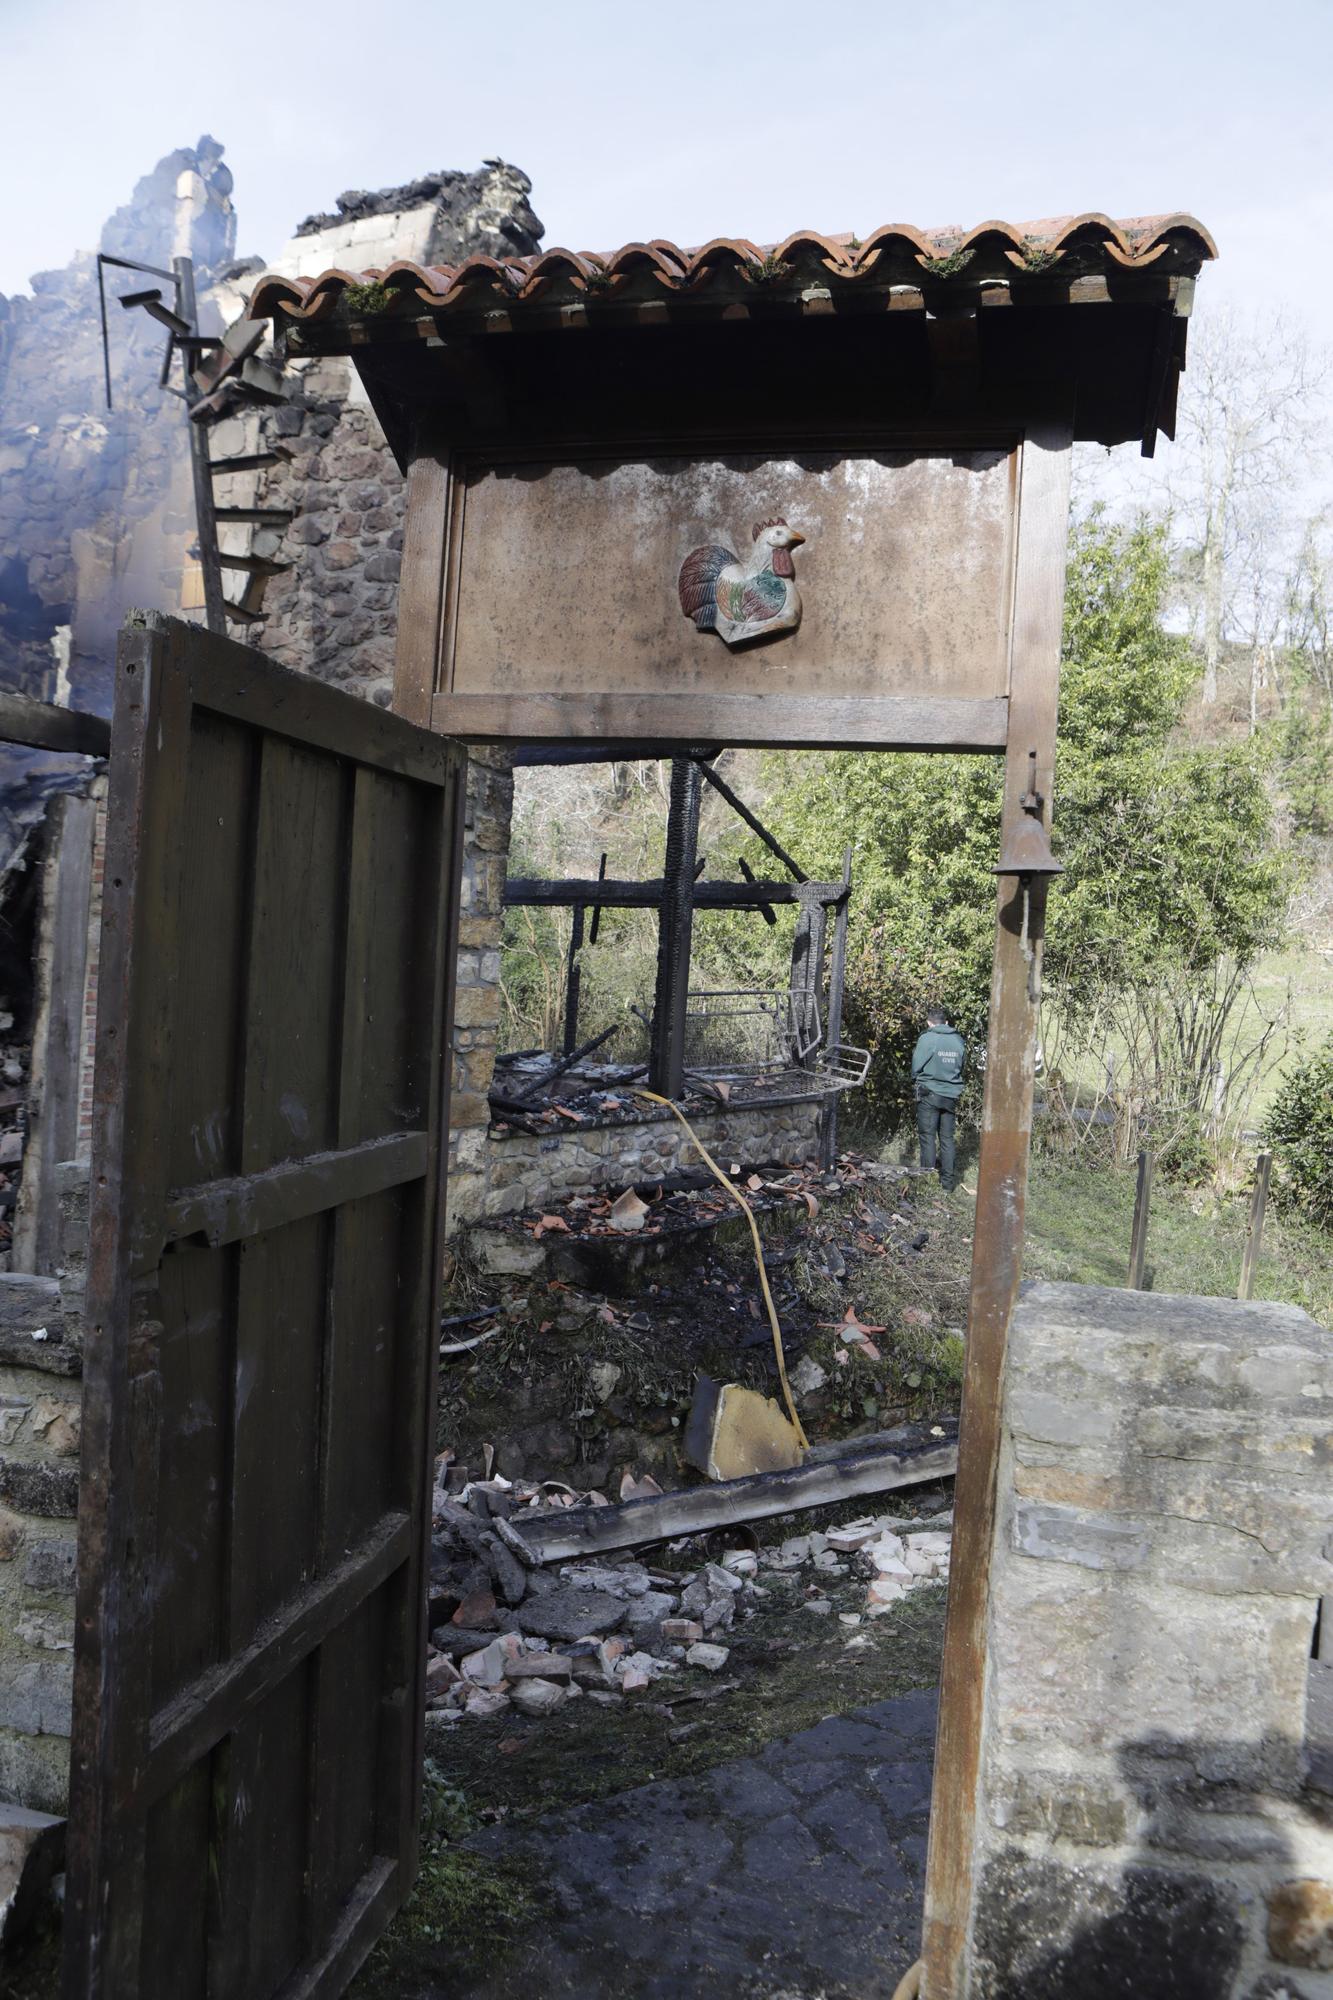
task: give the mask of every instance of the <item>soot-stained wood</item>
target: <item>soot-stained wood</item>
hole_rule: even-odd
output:
[[[415,1865],[432,1382],[438,1283],[445,1044],[452,973],[464,758],[458,747],[198,629],[156,618],[126,636],[118,668],[97,1066],[66,1972],[68,2000],[252,2000],[339,1992],[408,1888]]]

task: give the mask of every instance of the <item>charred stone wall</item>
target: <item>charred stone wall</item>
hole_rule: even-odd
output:
[[[1068,1994],[1134,1994],[1138,2000],[1311,2000],[1333,1993],[1333,1849],[1329,1799],[1312,1781],[1306,1747],[1307,1680],[1316,1601],[1333,1588],[1333,1499],[1327,1473],[1333,1375],[1329,1335],[1294,1307],[1043,1284],[1029,1289],[1012,1326],[995,1544],[969,1993],[979,2000],[1067,2000]]]
[[[109,325],[113,408],[106,407],[95,257],[84,251],[63,268],[34,275],[31,297],[0,298],[0,686],[100,713],[109,713],[115,635],[126,610],[135,605],[176,608],[193,525],[188,459],[180,405],[159,386],[164,332],[141,312],[123,312],[115,295],[155,281],[124,272],[109,275]],[[174,253],[194,257],[204,289],[234,256],[235,221],[221,145],[207,137],[162,159],[106,223],[98,248],[167,269]]]
[[[470,1212],[487,1220],[513,1215],[555,1199],[611,1185],[620,1187],[648,1182],[701,1165],[694,1143],[668,1110],[648,1107],[633,1122],[615,1121],[541,1135],[492,1128],[485,1139],[478,1168],[479,1187]],[[714,1158],[745,1167],[810,1161],[818,1154],[822,1098],[737,1106],[691,1114],[691,1123]]]

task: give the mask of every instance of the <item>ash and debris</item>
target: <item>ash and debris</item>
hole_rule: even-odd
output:
[[[498,1471],[510,1480],[560,1480],[583,1491],[615,1489],[626,1473],[650,1475],[668,1490],[685,1482],[681,1440],[699,1375],[780,1394],[771,1336],[745,1217],[712,1178],[683,1173],[660,1181],[578,1194],[471,1231],[470,1242],[484,1269],[461,1261],[454,1275],[442,1344],[439,1448],[453,1450],[459,1482]],[[971,1228],[964,1195],[948,1197],[909,1170],[847,1154],[832,1173],[780,1164],[734,1177],[758,1219],[790,1376],[811,1442],[830,1442],[957,1413]],[[636,1229],[620,1227],[612,1213],[628,1192],[644,1205]]]
[[[654,1116],[669,1117],[669,1112],[652,1113],[637,1090],[645,1073],[643,1065],[582,1062],[562,1072],[557,1057],[539,1051],[499,1058],[490,1097],[495,1132],[547,1133],[569,1127],[639,1124]],[[814,1072],[776,1067],[770,1071],[724,1079],[688,1079],[677,1106],[690,1119],[727,1109],[735,1110],[822,1096],[827,1088]]]
[[[923,1503],[927,1511],[877,1511],[761,1544],[753,1531],[739,1529],[740,1545],[719,1547],[716,1535],[671,1540],[654,1562],[617,1553],[528,1570],[496,1531],[493,1523],[551,1503],[551,1490],[494,1476],[450,1494],[448,1454],[441,1454],[434,1496],[427,1709],[444,1723],[491,1720],[512,1710],[525,1717],[547,1717],[580,1698],[615,1706],[653,1691],[660,1704],[691,1698],[694,1680],[735,1670],[732,1642],[776,1595],[800,1616],[831,1623],[849,1649],[867,1643],[861,1629],[918,1590],[948,1581],[952,1513],[942,1493]],[[626,1482],[631,1498],[655,1489],[652,1481]],[[598,1504],[600,1495],[568,1496]]]
[[[851,1519],[811,1515],[799,1533],[749,1529],[673,1542],[639,1557],[593,1557],[528,1570],[496,1526],[532,1510],[636,1498],[696,1481],[683,1456],[684,1424],[699,1375],[745,1380],[772,1394],[778,1388],[772,1340],[749,1242],[723,1243],[721,1224],[745,1220],[715,1180],[605,1189],[506,1220],[503,1232],[532,1246],[543,1263],[507,1285],[488,1274],[494,1304],[449,1315],[442,1347],[443,1390],[431,1583],[429,1707],[445,1721],[553,1714],[573,1701],[673,1700],[692,1682],[734,1672],[733,1642],[771,1597],[803,1620],[826,1620],[847,1646],[908,1594],[947,1577],[948,1541],[943,1490]],[[948,1318],[961,1298],[961,1263],[943,1202],[907,1170],[845,1153],[834,1171],[780,1167],[737,1175],[745,1196],[765,1223],[765,1255],[794,1391],[812,1441],[847,1443],[895,1425],[953,1428],[961,1337]],[[591,1291],[551,1274],[545,1256],[595,1238],[610,1260],[624,1258],[630,1297]],[[634,1262],[644,1237],[682,1237],[668,1260],[646,1271]],[[950,1243],[948,1263],[921,1268],[935,1237]]]

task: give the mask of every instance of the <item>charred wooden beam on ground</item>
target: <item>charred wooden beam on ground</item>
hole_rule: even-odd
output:
[[[783,1514],[834,1505],[847,1500],[953,1476],[958,1465],[955,1438],[934,1439],[920,1426],[915,1440],[858,1439],[834,1451],[816,1447],[799,1467],[606,1506],[575,1507],[497,1524],[500,1534],[521,1560],[533,1567],[592,1553],[634,1547]]]
[[[525,1107],[547,1086],[569,1071],[608,1041],[617,1031],[619,1023],[613,1024],[566,1054],[548,1070],[544,1071],[522,1089],[509,1094],[508,1102],[515,1107]]]

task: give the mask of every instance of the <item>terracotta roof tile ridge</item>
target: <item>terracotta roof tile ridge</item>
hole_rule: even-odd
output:
[[[967,230],[951,225],[928,231],[911,224],[884,224],[862,240],[852,234],[797,230],[775,245],[759,245],[741,236],[720,236],[691,249],[661,238],[630,242],[611,252],[575,251],[559,246],[524,257],[498,258],[477,252],[456,265],[425,266],[407,260],[358,273],[334,266],[309,279],[263,274],[252,293],[251,316],[315,320],[333,313],[344,291],[377,286],[390,294],[412,294],[436,311],[468,301],[530,301],[562,283],[579,293],[618,292],[642,271],[673,293],[697,290],[728,269],[744,280],[768,282],[820,264],[835,279],[855,282],[901,262],[904,282],[918,282],[912,268],[939,282],[965,277],[983,248],[1024,274],[1046,274],[1070,259],[1075,270],[1091,251],[1125,270],[1146,270],[1182,247],[1204,261],[1218,256],[1213,236],[1190,214],[1180,211],[1118,221],[1097,210],[1028,222],[984,221]]]

